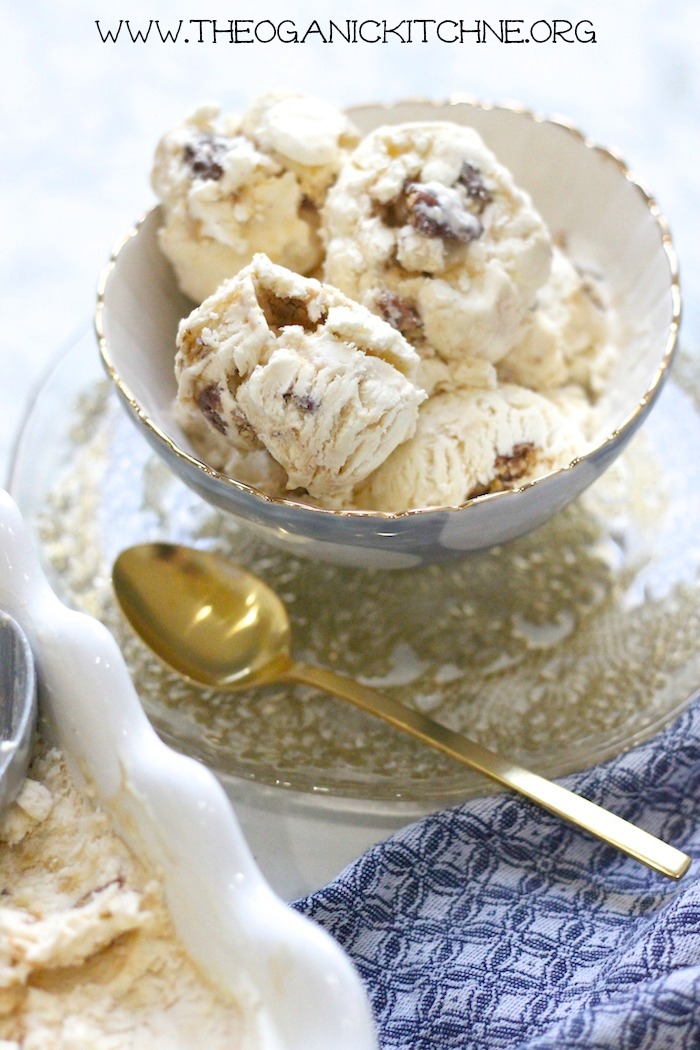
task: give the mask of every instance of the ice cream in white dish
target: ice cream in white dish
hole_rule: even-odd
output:
[[[571,462],[586,450],[595,417],[595,401],[606,385],[616,353],[604,280],[593,268],[574,265],[563,245],[553,238],[530,199],[473,129],[441,120],[382,126],[337,159],[333,177],[324,181],[320,228],[323,282],[300,275],[290,263],[274,265],[264,242],[252,261],[234,272],[180,324],[176,368],[178,382],[177,417],[201,459],[209,465],[268,494],[329,508],[397,513],[413,509],[460,505],[481,494],[524,485]],[[259,130],[277,109],[264,100],[252,104],[248,121]]]
[[[160,234],[160,246],[174,267],[182,291],[198,302],[214,291],[220,282],[248,263],[256,252],[263,251],[273,260],[304,274],[313,271],[323,259],[319,228],[319,211],[345,157],[359,137],[348,118],[327,103],[301,95],[269,94],[258,99],[241,115],[223,115],[217,106],[201,106],[181,124],[164,135],[157,148],[151,182],[163,206],[165,219]]]
[[[247,1027],[246,1009],[211,986],[186,955],[167,913],[162,886],[154,873],[147,871],[112,831],[106,814],[90,806],[74,787],[61,754],[40,744],[27,780],[15,804],[0,822],[0,1045],[5,1050],[111,1050],[116,1047],[186,1050],[197,1044],[211,1050],[233,1050],[256,1045]]]

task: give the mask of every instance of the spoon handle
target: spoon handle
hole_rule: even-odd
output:
[[[690,856],[598,805],[476,743],[377,691],[327,669],[293,662],[285,672],[285,677],[321,689],[346,700],[363,710],[408,733],[437,750],[461,762],[501,784],[516,791],[547,810],[581,828],[658,872],[678,880],[690,866]]]

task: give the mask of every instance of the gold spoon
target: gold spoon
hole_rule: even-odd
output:
[[[195,683],[226,692],[283,679],[307,684],[339,696],[520,794],[663,874],[678,880],[689,867],[690,857],[598,805],[528,770],[376,691],[327,669],[298,663],[291,655],[290,623],[285,608],[276,594],[262,581],[219,555],[164,542],[134,546],[120,553],[113,568],[114,591],[127,618],[145,643],[168,665]]]

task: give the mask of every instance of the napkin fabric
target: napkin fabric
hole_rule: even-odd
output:
[[[481,798],[430,816],[369,850],[328,886],[294,905],[328,930],[353,958],[371,997],[382,1050],[583,1050],[693,1050],[700,1047],[700,693],[680,717],[652,740],[605,764],[563,780],[566,785],[689,853],[695,860],[679,883],[656,873],[511,793]]]

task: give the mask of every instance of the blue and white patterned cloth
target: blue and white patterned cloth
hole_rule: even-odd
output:
[[[294,905],[328,930],[347,950],[365,981],[374,1008],[382,1050],[570,1050],[689,1050],[700,1047],[700,695],[671,726],[647,743],[597,768],[566,778],[565,784],[688,852],[695,860],[679,883],[655,873],[520,798],[503,794],[475,800],[429,817],[369,850],[327,887]]]

